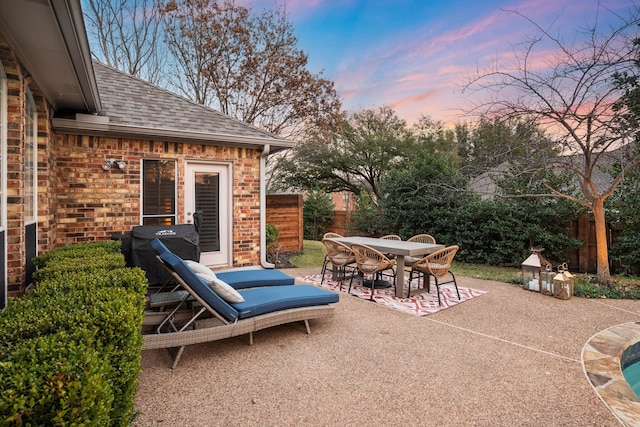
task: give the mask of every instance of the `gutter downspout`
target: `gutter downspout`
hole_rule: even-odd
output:
[[[262,152],[260,156],[260,263],[263,268],[274,269],[275,265],[271,263],[267,262],[266,235],[266,160],[270,152],[270,145],[267,144],[263,146]]]

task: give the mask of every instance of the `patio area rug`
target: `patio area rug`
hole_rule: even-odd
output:
[[[442,303],[439,307],[436,288],[432,281],[430,293],[423,293],[407,298],[399,298],[395,296],[395,288],[375,288],[373,298],[374,302],[412,315],[423,316],[436,313],[484,294],[486,291],[458,286],[461,299],[458,300],[454,285],[450,284],[440,286],[440,295]],[[296,283],[304,282],[346,294],[349,287],[349,279],[345,280],[340,291],[339,281],[331,281],[331,273],[327,273],[323,284],[321,286],[321,274],[297,277]],[[351,291],[351,295],[364,299],[369,300],[371,296],[371,288],[362,286],[359,279],[354,279]],[[405,295],[409,281],[405,279]],[[416,287],[415,278],[412,288]]]

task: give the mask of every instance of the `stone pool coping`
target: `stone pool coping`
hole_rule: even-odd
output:
[[[640,426],[640,399],[626,381],[622,373],[621,364],[624,363],[625,350],[640,341],[640,322],[631,322],[610,327],[594,335],[584,346],[582,352],[582,362],[584,371],[596,393],[622,423],[629,426]]]

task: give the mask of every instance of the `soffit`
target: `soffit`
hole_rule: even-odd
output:
[[[100,112],[100,103],[92,67],[89,48],[79,0],[2,0],[0,4],[0,30],[23,65],[34,80],[49,102],[57,110],[69,110],[93,113]]]

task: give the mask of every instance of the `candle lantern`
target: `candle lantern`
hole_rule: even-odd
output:
[[[567,264],[565,263],[558,268],[558,274],[555,275],[553,279],[553,293],[554,297],[561,299],[568,299],[572,297],[574,292],[574,277],[568,270]]]
[[[550,262],[544,258],[541,253],[545,248],[531,248],[531,254],[522,264],[523,289],[540,292],[541,290],[541,273],[551,271],[552,267]]]
[[[555,274],[552,270],[551,265],[547,265],[544,272],[543,270],[540,274],[540,292],[545,295],[549,295],[549,296],[553,295],[553,279]]]

